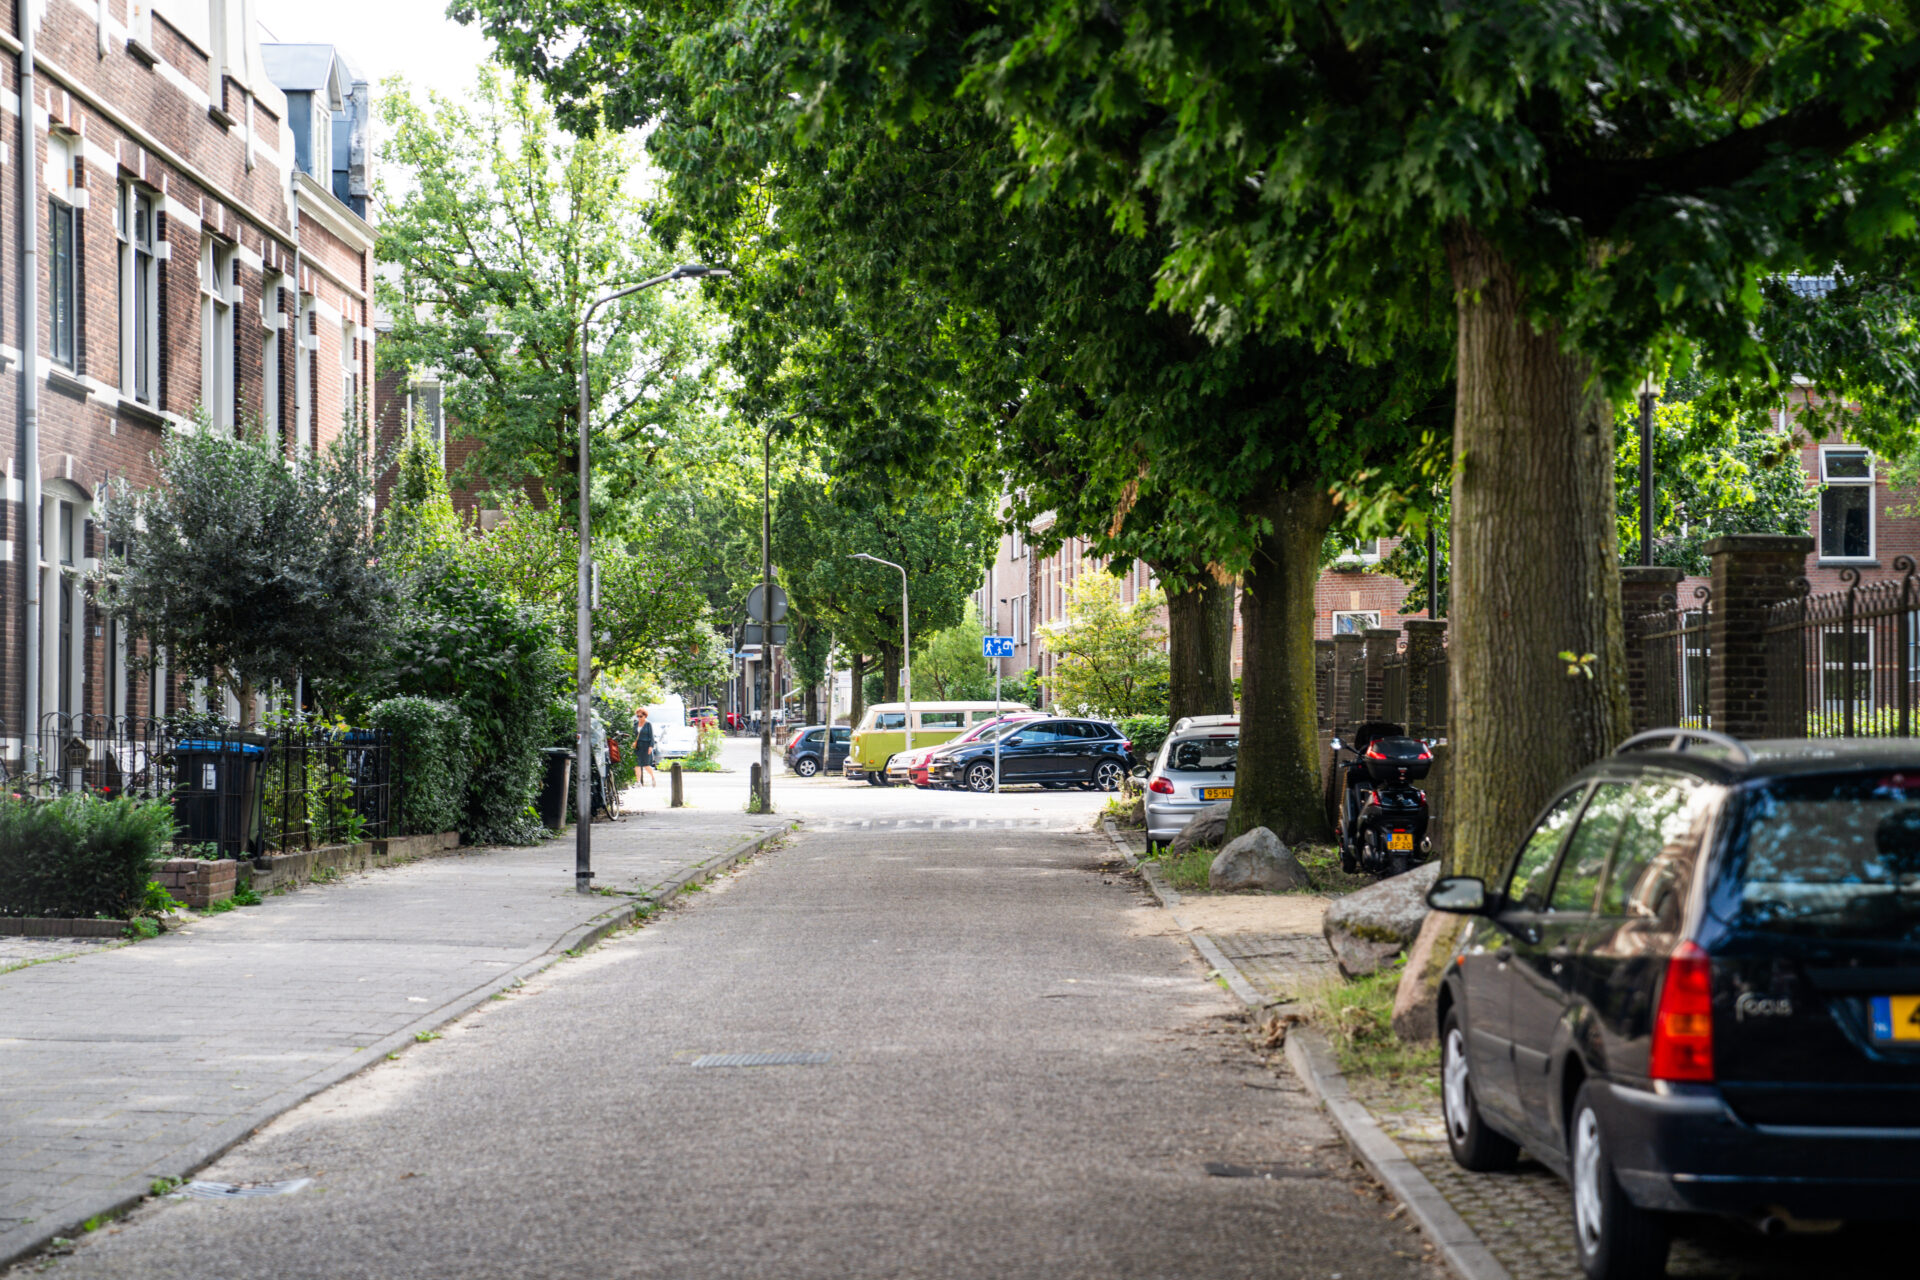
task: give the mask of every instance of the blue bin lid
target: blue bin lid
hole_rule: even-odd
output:
[[[261,755],[265,753],[265,748],[257,744],[239,743],[200,739],[180,741],[176,746],[176,750],[248,755]]]

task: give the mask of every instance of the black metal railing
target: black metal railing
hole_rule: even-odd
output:
[[[1426,682],[1426,712],[1424,728],[1428,737],[1440,737],[1445,735],[1448,716],[1449,679],[1448,674],[1448,655],[1444,648],[1430,660],[1427,667]]]
[[[213,718],[188,715],[160,719],[50,713],[42,718],[37,740],[39,773],[14,779],[16,792],[45,796],[81,790],[108,797],[123,795],[172,798],[178,825],[176,845],[192,850],[213,846],[224,856],[246,857],[268,852],[384,838],[389,834],[395,768],[390,734],[385,730],[331,728],[302,722],[279,725],[261,733],[247,732]]]
[[[1409,722],[1409,678],[1410,670],[1409,655],[1403,651],[1387,657],[1382,669],[1382,719],[1404,725]]]
[[[1711,665],[1708,630],[1712,598],[1711,588],[1703,585],[1693,589],[1698,608],[1680,609],[1674,596],[1663,598],[1663,609],[1638,619],[1638,642],[1643,648],[1649,724],[1693,728],[1711,728],[1707,688]]]
[[[1768,733],[1778,737],[1913,736],[1915,685],[1919,677],[1920,591],[1913,558],[1900,554],[1892,562],[1901,577],[1862,585],[1858,569],[1842,569],[1846,590],[1814,596],[1804,595],[1772,606],[1766,626]]]

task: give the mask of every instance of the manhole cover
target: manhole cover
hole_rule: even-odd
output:
[[[182,1190],[183,1195],[195,1198],[214,1199],[246,1198],[290,1194],[298,1191],[311,1184],[312,1178],[300,1178],[284,1181],[244,1184],[235,1184],[196,1180],[188,1183]]]
[[[1246,1165],[1218,1162],[1206,1162],[1203,1167],[1206,1173],[1213,1177],[1274,1179],[1291,1178],[1322,1178],[1327,1176],[1323,1171],[1274,1163]]]
[[[699,1057],[691,1065],[697,1068],[716,1067],[751,1067],[793,1065],[816,1065],[828,1063],[832,1056],[826,1052],[785,1052],[781,1053],[748,1053],[710,1054]]]

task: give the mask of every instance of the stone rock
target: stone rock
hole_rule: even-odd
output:
[[[1436,911],[1430,912],[1409,952],[1408,961],[1397,990],[1391,1021],[1391,1029],[1401,1040],[1411,1043],[1429,1043],[1436,1040],[1438,1029],[1435,1021],[1439,984],[1469,918],[1460,915]]]
[[[1196,812],[1189,822],[1171,841],[1170,852],[1176,857],[1189,853],[1194,847],[1213,847],[1219,845],[1224,839],[1232,802],[1226,801],[1210,805]]]
[[[1424,897],[1439,875],[1438,859],[1342,897],[1329,906],[1323,921],[1323,933],[1343,974],[1350,978],[1371,974],[1413,945],[1429,912]]]
[[[1260,827],[1247,832],[1226,845],[1215,858],[1210,866],[1208,880],[1210,889],[1222,891],[1257,889],[1277,892],[1310,887],[1305,871],[1290,850],[1268,828]]]

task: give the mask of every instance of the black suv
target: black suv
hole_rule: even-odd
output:
[[[1095,790],[1117,790],[1132,764],[1131,744],[1112,722],[1082,719],[1048,719],[1023,723],[999,740],[1001,785],[1038,784],[1057,790],[1076,785]],[[929,784],[984,792],[993,791],[994,741],[983,739],[937,750],[929,759]]]
[[[1454,1159],[1474,1171],[1511,1167],[1521,1145],[1572,1183],[1578,1257],[1594,1280],[1662,1274],[1669,1212],[1737,1214],[1771,1231],[1824,1227],[1840,1220],[1911,1219],[1920,1209],[1920,742],[1805,740],[1744,743],[1705,731],[1663,730],[1637,736],[1569,783],[1538,819],[1498,887],[1465,876],[1440,879],[1428,896],[1433,907],[1473,915],[1439,993],[1443,1104]]]
[[[846,726],[807,726],[792,735],[785,749],[784,758],[787,769],[797,775],[810,778],[823,771],[834,772],[842,769],[850,748],[851,728]]]

